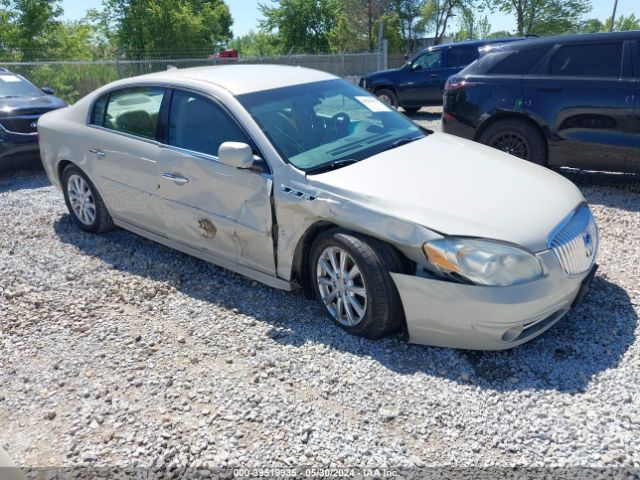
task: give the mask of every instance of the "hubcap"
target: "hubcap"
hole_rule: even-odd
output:
[[[78,220],[85,225],[91,225],[95,221],[96,213],[96,208],[93,196],[90,188],[86,181],[81,176],[73,174],[69,178],[67,184],[67,191],[72,210]]]
[[[524,159],[528,159],[529,155],[529,149],[528,144],[524,138],[520,135],[515,133],[508,132],[506,133],[502,133],[498,135],[490,142],[490,146],[497,149],[518,157]]]
[[[349,326],[355,326],[362,322],[366,314],[367,300],[366,286],[361,271],[352,257],[343,248],[331,246],[325,249],[319,257],[316,272],[319,290],[323,303],[333,318],[342,325]]]
[[[393,105],[392,104],[391,98],[388,95],[384,94],[382,94],[377,97],[379,100],[389,105]]]

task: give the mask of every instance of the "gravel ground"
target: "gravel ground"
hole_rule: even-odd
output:
[[[298,293],[279,292],[119,229],[101,236],[83,233],[71,224],[61,194],[49,185],[42,171],[4,173],[0,183],[0,443],[20,467],[77,466],[140,466],[169,471],[185,467],[337,466],[574,467],[640,467],[640,348],[638,324],[640,293],[640,178],[623,175],[563,172],[580,187],[591,204],[602,231],[599,272],[585,301],[542,337],[510,352],[478,353],[411,345],[394,337],[375,342],[349,336],[328,321],[319,307]],[[437,126],[437,112],[423,111],[415,118]]]

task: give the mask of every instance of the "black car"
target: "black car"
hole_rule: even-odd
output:
[[[515,37],[480,41],[470,41],[433,46],[423,50],[410,59],[400,68],[381,71],[372,73],[360,79],[360,86],[370,91],[383,101],[396,107],[399,106],[409,113],[413,113],[423,106],[441,104],[444,85],[448,77],[458,72],[477,59],[482,48],[491,45],[523,40]]]
[[[503,45],[449,79],[445,87],[442,125],[445,132],[481,142],[538,164],[613,171],[640,172],[640,31],[573,35],[542,38],[519,44]]]
[[[46,112],[66,106],[64,101],[52,95],[53,91],[47,88],[39,89],[23,77],[0,67],[0,170],[11,167],[33,162],[39,162],[39,150],[37,138],[37,122],[40,116]]]

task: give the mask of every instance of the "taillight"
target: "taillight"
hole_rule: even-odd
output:
[[[445,84],[444,90],[447,91],[453,91],[460,90],[473,85],[473,84],[468,82],[465,80],[455,78],[453,79],[448,79]]]

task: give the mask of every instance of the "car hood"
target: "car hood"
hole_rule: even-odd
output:
[[[0,117],[6,117],[18,115],[32,115],[41,114],[56,109],[67,106],[64,101],[57,97],[49,95],[43,95],[41,96],[35,96],[0,98]]]
[[[392,216],[420,225],[443,234],[489,238],[518,244],[536,252],[547,250],[547,238],[554,228],[585,199],[575,185],[563,177],[547,169],[519,159],[486,146],[446,134],[434,133],[421,140],[381,153],[363,161],[333,171],[307,177],[311,185]]]

